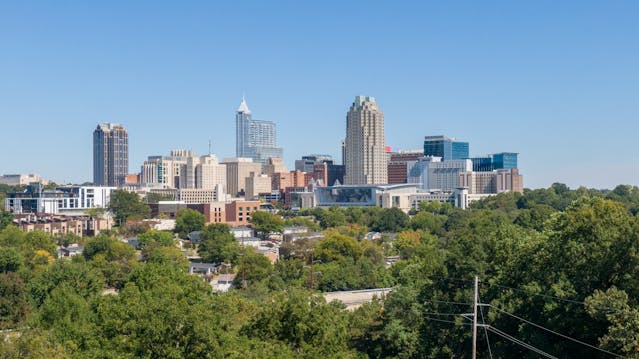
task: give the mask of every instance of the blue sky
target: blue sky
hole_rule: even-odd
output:
[[[131,171],[136,171],[147,156],[167,153],[174,148],[189,148],[205,154],[210,139],[219,158],[234,156],[234,113],[244,93],[254,118],[276,121],[279,141],[288,165],[305,153],[328,153],[340,158],[340,140],[344,137],[346,111],[356,95],[374,96],[384,111],[387,143],[394,149],[420,149],[425,135],[443,134],[470,142],[471,156],[503,151],[520,152],[520,168],[526,188],[548,187],[553,182],[607,189],[621,183],[639,185],[639,164],[635,138],[639,129],[639,1],[315,1],[228,1],[6,1],[0,2],[0,173],[37,173],[60,182],[90,182],[92,175],[91,135],[99,122],[121,122],[129,131]]]

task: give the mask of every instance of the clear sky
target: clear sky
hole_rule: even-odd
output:
[[[0,173],[37,173],[61,183],[92,181],[92,132],[99,122],[120,122],[129,130],[130,166],[135,173],[148,155],[168,154],[172,148],[189,148],[205,155],[209,139],[219,159],[235,155],[234,113],[244,93],[254,118],[276,121],[286,163],[291,167],[295,159],[307,153],[329,153],[340,159],[340,140],[344,137],[346,111],[356,95],[374,96],[384,112],[387,143],[393,150],[422,148],[423,136],[443,134],[470,142],[471,156],[503,151],[520,152],[519,166],[527,188],[547,187],[553,182],[607,189],[621,183],[639,185],[639,157],[636,140],[639,129],[639,1],[263,1],[35,1],[4,0],[0,4]]]

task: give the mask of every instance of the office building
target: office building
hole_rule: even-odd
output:
[[[287,171],[286,166],[282,159],[283,158],[279,158],[275,157],[276,158],[271,158],[267,159],[265,164],[263,166],[263,173],[273,178],[273,174],[276,173],[286,172]]]
[[[245,183],[245,192],[246,190],[245,199],[248,200],[254,200],[258,199],[260,193],[271,193],[271,188],[272,184],[271,177],[265,174],[261,174],[253,172],[246,178]]]
[[[424,156],[429,156],[440,157],[445,161],[463,159],[469,158],[469,143],[456,140],[441,135],[439,136],[425,136],[424,141]]]
[[[501,153],[491,154],[484,156],[479,157],[475,157],[471,159],[473,163],[473,171],[490,171],[502,169],[511,169],[518,168],[518,153],[503,152]]]
[[[244,98],[242,98],[242,102],[236,112],[236,157],[241,158],[252,158],[255,163],[265,163],[267,159],[275,157],[282,158],[283,154],[282,148],[276,146],[276,125],[273,121],[254,120]]]
[[[107,208],[112,193],[117,187],[89,186],[61,186],[51,190],[45,190],[41,184],[35,183],[27,186],[24,191],[12,193],[8,193],[5,202],[5,210],[14,214],[31,213],[62,214],[73,215],[84,214],[86,210],[94,208]]]
[[[96,186],[119,186],[124,184],[126,176],[128,173],[128,134],[125,128],[121,124],[107,123],[103,124],[99,124],[93,133],[93,181]]]
[[[408,183],[408,174],[412,168],[423,155],[423,150],[405,150],[407,151],[391,152],[388,166],[388,184],[399,184]]]
[[[313,178],[316,180],[322,180],[323,185],[333,185],[337,182],[341,184],[344,180],[345,169],[343,165],[336,165],[331,155],[315,154],[311,154],[306,156],[302,156],[302,159],[295,161],[295,169],[302,172],[311,173]]]
[[[246,178],[250,176],[251,172],[262,174],[262,164],[253,162],[252,158],[230,158],[223,161],[226,166],[226,173],[227,193],[233,197],[245,195],[245,190]]]
[[[171,150],[170,156],[150,156],[145,161],[141,167],[141,183],[149,185],[156,185],[162,188],[172,189],[177,188],[187,188],[187,184],[183,182],[188,176],[184,176],[189,158],[194,157],[195,153],[190,150],[179,149],[181,150]]]
[[[383,184],[387,183],[387,164],[384,128],[384,115],[373,97],[357,96],[347,114],[347,120],[345,144],[345,174],[344,183],[350,185]]]

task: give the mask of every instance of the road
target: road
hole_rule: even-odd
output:
[[[372,289],[348,291],[328,292],[322,293],[327,302],[335,300],[339,301],[345,304],[347,310],[353,310],[360,306],[361,304],[372,301],[373,297],[382,298],[393,289],[391,288],[376,288]]]

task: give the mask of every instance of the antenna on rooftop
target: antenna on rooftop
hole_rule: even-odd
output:
[[[209,140],[209,146],[208,144],[209,149],[208,153],[210,156],[211,152],[211,140]]]

